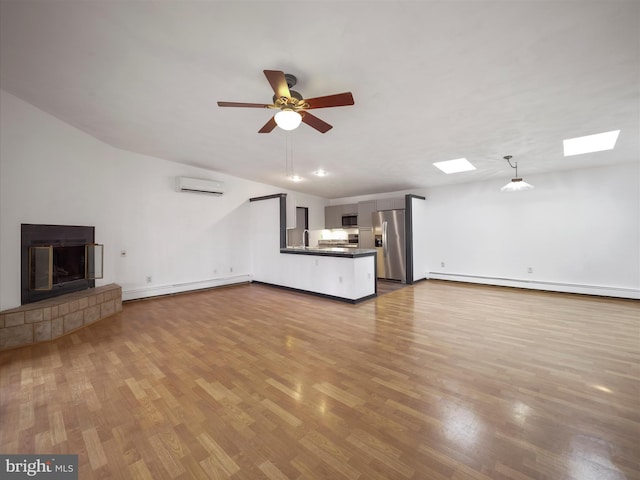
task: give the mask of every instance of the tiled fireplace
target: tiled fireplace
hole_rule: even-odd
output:
[[[24,305],[20,307],[0,312],[0,350],[8,349],[55,339],[80,328],[122,311],[122,295],[121,286],[114,284],[88,289]]]
[[[21,263],[21,307],[0,312],[0,350],[13,348],[54,339],[101,319],[112,315],[122,310],[122,295],[120,286],[112,284],[95,288],[95,280],[102,278],[102,245],[95,243],[95,228],[90,226],[49,225],[39,224],[22,224],[20,253]]]

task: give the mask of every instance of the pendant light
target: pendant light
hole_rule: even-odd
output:
[[[515,166],[511,164],[510,159],[511,161],[512,155],[508,155],[503,157],[508,163],[510,167],[516,169],[516,177],[514,178],[507,184],[501,188],[501,191],[506,192],[513,192],[533,189],[534,186],[526,182],[520,177],[518,177],[517,168],[517,162],[515,162]]]

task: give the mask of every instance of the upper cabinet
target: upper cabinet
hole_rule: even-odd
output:
[[[400,197],[396,198],[377,199],[376,202],[377,210],[380,211],[384,210],[405,209],[405,197]]]
[[[342,209],[342,215],[357,215],[358,213],[358,204],[347,204],[345,205],[341,205]]]
[[[357,216],[357,227],[362,228],[368,228],[372,227],[372,214],[377,211],[401,209],[405,209],[405,197],[398,197],[365,201],[354,204],[337,205],[325,207],[325,228],[330,229],[343,228],[342,221],[343,216]]]
[[[406,207],[406,198],[403,196],[404,197],[394,198],[394,209],[405,209]]]
[[[343,228],[342,217],[345,216],[358,216],[358,204],[347,204],[345,205],[325,206],[325,228],[328,229]]]
[[[361,228],[367,228],[372,227],[372,215],[377,209],[377,204],[376,200],[372,200],[368,201],[358,202],[358,226]]]
[[[341,204],[336,206],[325,206],[325,228],[327,229],[342,228],[342,208]]]

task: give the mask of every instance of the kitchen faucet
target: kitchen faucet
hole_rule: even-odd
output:
[[[305,240],[305,231],[308,235],[309,234],[309,230],[308,229],[304,229],[302,233],[302,245],[303,247],[307,246]]]

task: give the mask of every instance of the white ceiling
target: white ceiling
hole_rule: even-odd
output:
[[[538,173],[636,161],[640,160],[640,2],[634,1],[410,1],[305,1],[289,2],[1,0],[0,87],[113,146],[324,197],[335,198],[490,179],[502,186],[514,173],[501,157],[512,154],[522,176]],[[256,133],[274,112],[266,109],[218,108],[215,101],[270,103],[273,93],[262,71],[266,69],[282,70],[299,77],[295,89],[307,98],[352,91],[356,105],[312,111],[335,127],[324,135],[305,125],[288,134],[279,129],[269,134]],[[620,129],[616,150],[563,158],[562,139]],[[446,176],[431,163],[465,156],[478,170]],[[286,136],[290,140],[294,170],[306,180],[295,185],[285,178]],[[331,174],[320,179],[310,174],[321,167]]]

